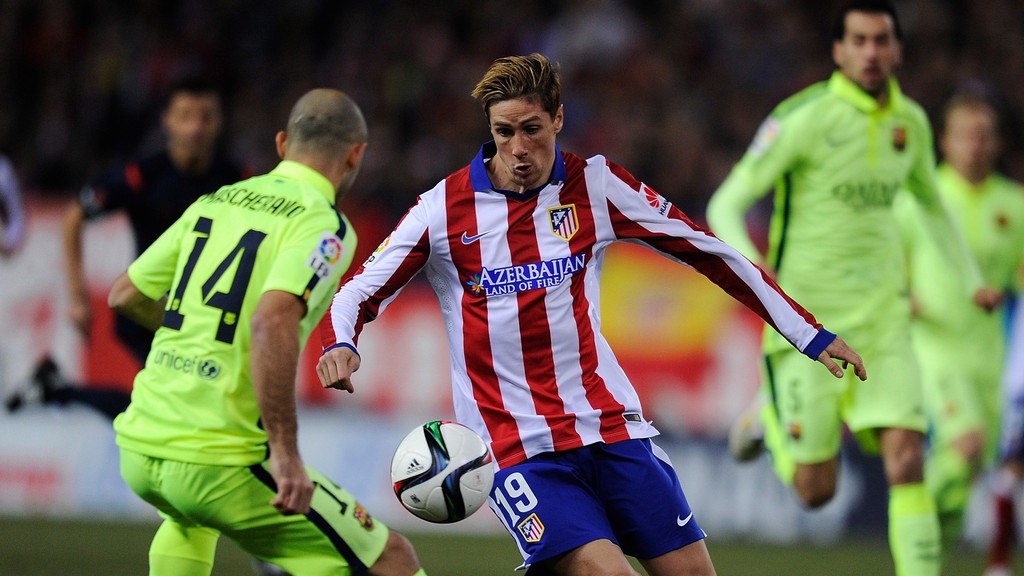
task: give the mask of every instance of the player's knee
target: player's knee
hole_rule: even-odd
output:
[[[922,482],[924,477],[924,464],[925,454],[923,433],[911,430],[890,428],[882,431],[880,436],[882,457],[886,478],[890,485],[896,485]]]
[[[922,482],[924,477],[923,468],[924,456],[923,449],[916,447],[906,447],[908,448],[887,456],[884,463],[887,479],[890,485],[895,485]]]
[[[985,441],[984,432],[980,431],[973,431],[962,436],[954,442],[954,446],[958,449],[972,471],[980,468],[985,446]]]
[[[411,576],[420,569],[419,561],[411,542],[404,536],[392,530],[389,534],[389,539],[382,554],[368,571],[371,576]]]
[[[812,509],[818,508],[828,503],[835,496],[837,484],[838,464],[834,460],[825,463],[810,465],[798,465],[794,475],[793,484],[794,489],[803,506]]]
[[[818,485],[810,485],[802,487],[796,487],[796,492],[801,502],[806,508],[813,509],[819,508],[831,501],[835,494],[835,487],[831,487]]]

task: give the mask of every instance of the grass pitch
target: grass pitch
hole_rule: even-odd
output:
[[[88,522],[0,517],[0,576],[84,576],[143,575],[147,573],[147,549],[157,525],[153,523]],[[710,539],[708,545],[720,576],[819,576],[852,576],[893,574],[893,567],[885,540],[878,538],[844,540],[829,547],[807,545],[779,546]],[[430,576],[514,576],[520,558],[507,536],[468,536],[435,532],[428,534],[408,534],[416,547],[423,565]],[[254,575],[250,558],[226,538],[219,543],[213,575]],[[952,555],[944,573],[950,575],[981,574],[984,558],[978,551],[966,550]],[[1015,569],[1018,574],[1024,572],[1024,559],[1019,559]]]

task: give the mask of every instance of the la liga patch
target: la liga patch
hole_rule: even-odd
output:
[[[341,240],[337,235],[325,231],[318,245],[313,251],[308,259],[307,264],[319,278],[326,278],[330,276],[335,266],[341,258],[343,250],[343,245]]]

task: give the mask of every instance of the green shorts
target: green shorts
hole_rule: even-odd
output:
[[[960,338],[943,337],[931,331],[914,330],[915,351],[921,363],[926,409],[929,418],[930,440],[933,447],[943,447],[967,433],[980,430],[985,433],[985,459],[990,462],[996,456],[1001,417],[1001,395],[1000,391],[1001,363],[994,352],[976,355],[964,347],[971,345]]]
[[[794,349],[784,350],[765,355],[765,381],[781,427],[783,447],[792,461],[804,464],[820,463],[831,459],[839,453],[844,425],[853,433],[866,453],[877,454],[879,450],[876,430],[884,428],[900,428],[924,432],[927,426],[919,366],[910,348],[909,331],[895,330],[858,344],[848,341],[862,356],[868,375],[867,381],[859,381],[851,367],[841,379],[836,379],[818,362],[813,361]]]
[[[382,553],[388,540],[389,529],[372,516],[347,492],[313,469],[306,467],[310,477],[316,484],[310,513],[303,515],[282,515],[269,503],[276,494],[272,478],[264,463],[246,467],[200,465],[149,457],[121,448],[121,473],[128,486],[144,500],[156,507],[166,523],[173,523],[185,529],[203,527],[215,530],[229,537],[250,554],[281,567],[290,573],[308,575],[342,575],[361,572],[373,565]],[[181,554],[180,549],[165,552],[171,556]],[[160,553],[155,539],[153,553]]]

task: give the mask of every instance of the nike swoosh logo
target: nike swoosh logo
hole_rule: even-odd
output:
[[[468,236],[466,232],[463,233],[461,240],[464,245],[468,245],[473,243],[477,241],[487,233],[487,232],[480,233],[473,236]]]
[[[678,516],[677,517],[677,525],[681,527],[686,526],[692,518],[693,514],[692,510],[689,515],[684,519]]]

